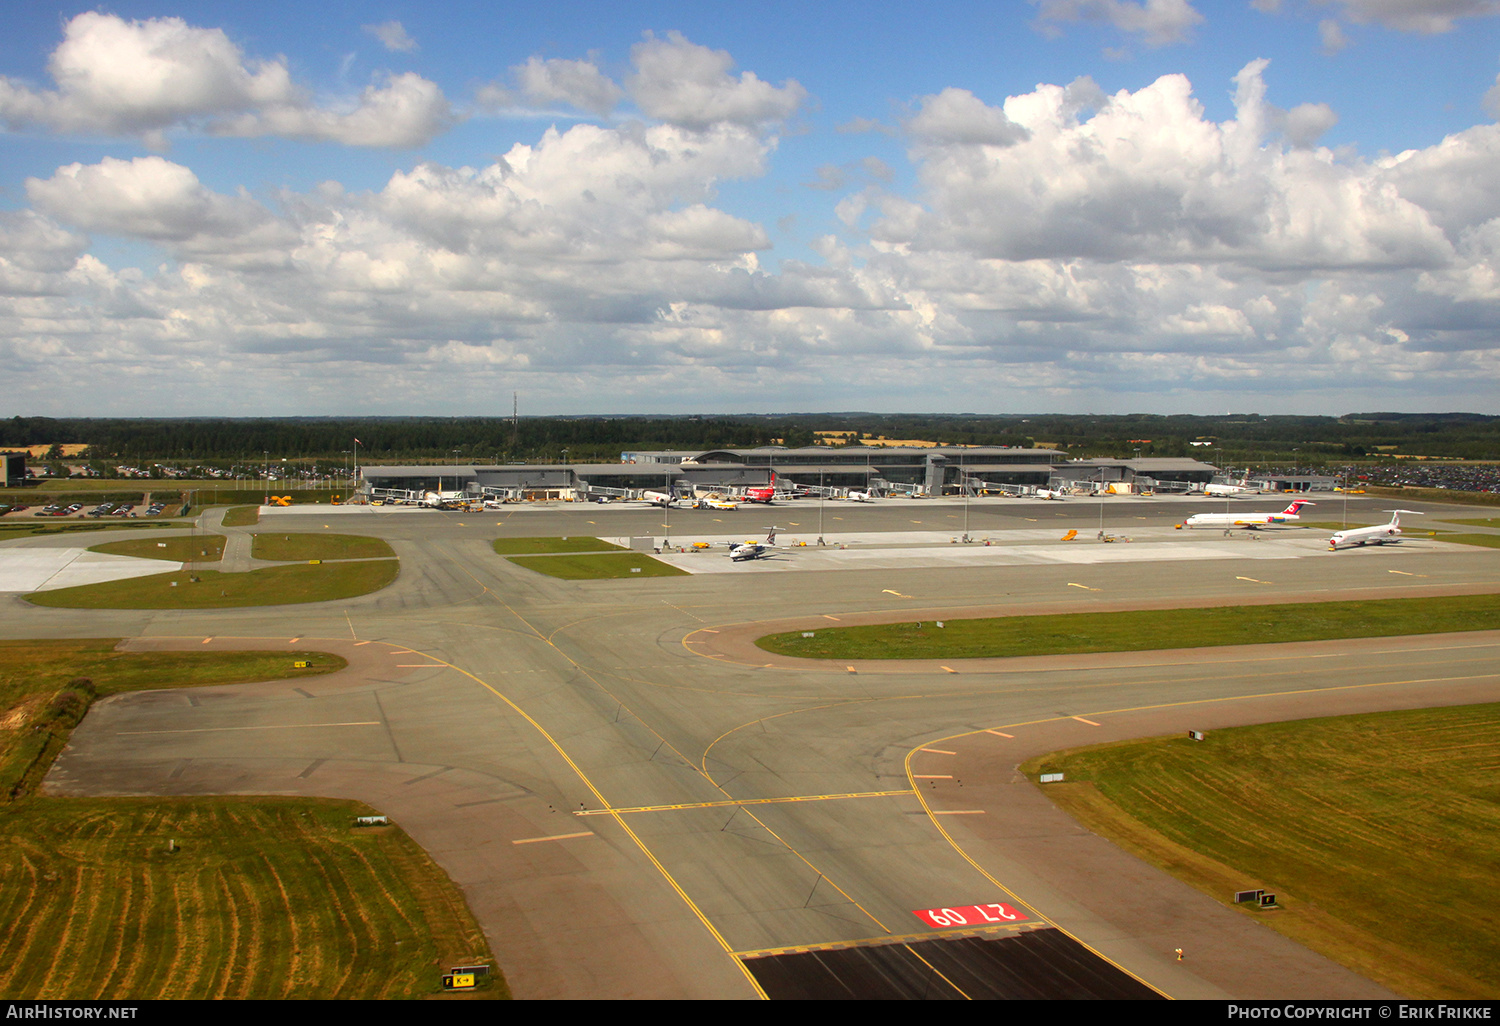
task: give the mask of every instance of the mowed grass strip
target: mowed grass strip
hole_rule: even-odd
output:
[[[1485,547],[1500,548],[1500,535],[1494,535],[1474,533],[1439,533],[1438,540],[1445,542]]]
[[[1262,887],[1276,895],[1284,910],[1254,913],[1266,924],[1406,996],[1424,998],[1491,998],[1500,991],[1500,921],[1493,900],[1500,846],[1500,703],[1475,706],[1362,715],[1210,731],[1202,743],[1179,737],[1138,741],[1048,755],[1022,765],[1025,773],[1064,772],[1066,783],[1045,785],[1043,792],[1089,827],[1228,904],[1235,890]]]
[[[65,520],[60,522],[55,518],[47,518],[33,522],[13,517],[0,522],[0,541],[20,537],[100,531],[111,531],[167,528],[181,530],[190,526],[184,522],[158,519],[105,522],[93,520]],[[23,513],[21,517],[29,517],[30,513]]]
[[[226,573],[210,570],[184,571],[33,593],[26,600],[40,606],[69,608],[118,609],[207,609],[307,603],[350,598],[374,592],[391,584],[399,573],[399,561],[393,559],[276,566],[245,573]]]
[[[510,561],[527,569],[553,577],[569,580],[586,580],[682,576],[687,572],[639,552],[622,551],[617,553],[571,555],[510,557]]]
[[[1474,526],[1492,528],[1500,528],[1500,518],[1481,518],[1477,519],[1445,519],[1447,523],[1465,526]]]
[[[90,547],[90,551],[179,562],[194,562],[217,561],[221,560],[226,541],[225,536],[214,534],[205,534],[162,539],[144,538],[105,543]]]
[[[528,537],[496,539],[493,543],[494,552],[503,556],[538,554],[613,551],[625,551],[622,547],[593,537],[576,536],[572,537]]]
[[[482,933],[446,876],[399,827],[354,828],[354,818],[374,811],[357,803],[296,798],[50,799],[33,800],[0,816],[0,915],[9,926],[0,942],[0,997],[12,1000],[395,999],[439,995],[444,967],[472,963],[494,964]],[[503,979],[497,976],[480,994],[506,997]]]
[[[267,560],[319,560],[395,558],[395,553],[385,540],[372,537],[342,534],[288,533],[268,533],[253,534],[251,554],[253,558]]]
[[[134,690],[213,683],[224,684],[283,679],[329,673],[347,666],[345,659],[329,653],[298,651],[193,652],[117,651],[118,638],[95,639],[31,640],[0,640],[0,710],[10,708],[26,693],[51,691],[80,676],[91,679],[100,696]],[[297,660],[311,663],[308,668],[295,668]]]
[[[933,620],[817,630],[807,639],[801,631],[764,636],[755,643],[763,649],[781,655],[829,659],[918,659],[989,658],[1093,652],[1133,651],[1309,641],[1342,638],[1377,637],[1500,629],[1500,594],[1339,602],[1307,603],[946,620],[940,629]]]
[[[222,522],[224,527],[233,527],[252,526],[259,523],[259,506],[238,506],[225,510]]]

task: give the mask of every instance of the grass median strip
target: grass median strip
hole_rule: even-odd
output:
[[[183,571],[33,593],[25,598],[34,605],[68,608],[121,609],[206,609],[305,603],[350,598],[374,592],[394,582],[400,569],[398,559],[375,560],[277,566],[245,573],[225,573],[211,570]]]
[[[503,556],[614,551],[626,551],[620,546],[593,537],[575,536],[571,537],[524,537],[496,539],[493,543],[494,552]]]
[[[968,620],[924,621],[792,632],[765,636],[755,642],[760,648],[780,655],[828,659],[929,659],[984,658],[1205,647],[1500,629],[1500,594],[1339,602],[1305,603],[1007,617]]]
[[[382,539],[372,537],[342,534],[284,533],[255,533],[253,537],[251,554],[253,558],[265,560],[317,560],[393,558],[395,554],[390,545]]]
[[[618,579],[626,578],[684,576],[688,572],[637,552],[622,551],[617,553],[600,553],[579,555],[523,556],[510,557],[510,561],[527,569],[550,576],[568,580]]]
[[[1277,895],[1282,910],[1254,913],[1262,922],[1406,996],[1426,998],[1488,998],[1500,990],[1500,938],[1490,906],[1500,845],[1500,805],[1495,802],[1494,770],[1500,759],[1500,703],[1331,718],[1211,731],[1201,743],[1181,737],[1142,740],[1047,755],[1023,764],[1026,774],[1063,772],[1065,782],[1045,785],[1043,792],[1091,829],[1226,903],[1237,890],[1262,887]]]
[[[180,562],[193,562],[216,561],[221,560],[226,540],[225,536],[214,534],[182,536],[159,540],[152,538],[134,539],[105,543],[90,547],[90,551],[103,553]]]
[[[229,508],[225,511],[222,522],[224,527],[233,527],[252,526],[259,523],[259,506],[237,506]]]

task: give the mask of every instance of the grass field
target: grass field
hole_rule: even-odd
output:
[[[1495,535],[1475,533],[1449,533],[1439,532],[1438,540],[1445,542],[1485,547],[1500,548],[1500,535]]]
[[[212,570],[184,571],[33,593],[25,597],[28,602],[47,607],[109,609],[197,609],[308,603],[355,597],[385,588],[396,579],[400,564],[396,559],[277,566],[245,573],[224,573]]]
[[[622,547],[591,537],[576,536],[572,537],[530,537],[497,539],[493,543],[494,552],[503,556],[541,554],[615,551],[623,551]]]
[[[259,523],[259,506],[236,506],[225,511],[223,522],[223,527],[231,527],[252,526]]]
[[[684,576],[687,572],[637,552],[622,551],[617,553],[604,553],[579,555],[525,556],[510,557],[510,561],[527,569],[550,576],[570,580],[622,579],[627,578]]]
[[[1473,526],[1493,528],[1500,528],[1500,518],[1478,518],[1476,519],[1450,519],[1445,522],[1465,526]]]
[[[354,816],[372,812],[358,803],[278,798],[192,799],[36,799],[0,814],[0,873],[8,884],[0,893],[0,914],[8,925],[0,944],[0,999],[390,999],[438,995],[446,966],[493,962],[482,934],[451,882],[399,828],[354,829]],[[507,996],[499,975],[483,996]]]
[[[20,537],[100,531],[108,531],[169,528],[181,530],[189,526],[186,522],[152,518],[126,521],[102,522],[91,520],[60,520],[51,518],[29,522],[21,518],[11,518],[0,522],[0,542]]]
[[[341,534],[310,534],[258,533],[253,535],[252,557],[265,560],[356,559],[394,558],[395,554],[388,542],[378,538]]]
[[[337,655],[299,652],[116,652],[114,639],[0,642],[0,761],[6,786],[0,796],[0,912],[0,999],[412,998],[439,994],[441,968],[463,963],[493,963],[483,937],[453,884],[397,826],[355,830],[353,817],[373,811],[357,803],[283,798],[85,799],[34,797],[35,785],[95,694],[193,684],[221,684],[327,673],[347,665]],[[476,996],[507,996],[499,976]]]
[[[1187,648],[1500,629],[1500,595],[1467,596],[1111,612],[944,621],[944,628],[928,621],[816,630],[809,639],[801,631],[764,636],[755,643],[773,654],[826,659],[948,659]]]
[[[1045,793],[1087,826],[1228,904],[1236,890],[1259,886],[1276,894],[1283,910],[1247,914],[1402,994],[1413,997],[1492,998],[1500,991],[1500,915],[1492,904],[1500,853],[1500,805],[1495,772],[1500,769],[1500,704],[1343,717],[1212,731],[1202,743],[1179,737],[1138,741],[1049,755],[1022,765],[1025,773],[1065,772],[1067,783],[1045,785]]]
[[[90,551],[179,562],[208,562],[221,560],[226,540],[225,536],[214,534],[187,535],[158,540],[153,538],[135,539],[105,543],[90,547]]]

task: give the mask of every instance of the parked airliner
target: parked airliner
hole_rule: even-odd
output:
[[[729,555],[732,561],[741,561],[761,558],[770,555],[770,549],[775,546],[775,538],[778,528],[772,526],[764,542],[755,542],[731,543]]]
[[[1307,500],[1299,499],[1291,502],[1286,509],[1278,513],[1208,513],[1191,515],[1182,525],[1190,528],[1201,527],[1218,527],[1226,530],[1234,528],[1257,529],[1266,525],[1298,522],[1300,508],[1305,505],[1315,504]]]
[[[1387,510],[1393,514],[1390,524],[1358,528],[1337,532],[1330,538],[1329,545],[1330,552],[1342,547],[1351,547],[1369,544],[1382,544],[1398,541],[1402,532],[1400,528],[1400,515],[1404,513],[1422,515],[1420,511],[1402,510]]]

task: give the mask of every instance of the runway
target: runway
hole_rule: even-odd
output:
[[[1386,992],[1124,855],[1076,827],[1012,769],[1030,754],[1093,741],[1313,715],[1488,700],[1500,695],[1495,636],[1475,635],[938,665],[781,665],[742,640],[773,625],[904,617],[1496,590],[1500,583],[1496,552],[1418,540],[1382,550],[1327,553],[1304,533],[1259,542],[1171,532],[1186,506],[1141,501],[1073,512],[1013,501],[975,511],[950,502],[840,511],[849,534],[933,533],[947,526],[899,521],[979,518],[998,545],[862,541],[845,550],[813,551],[802,572],[764,572],[774,561],[680,578],[571,583],[538,576],[493,555],[490,538],[534,534],[648,535],[663,511],[564,508],[488,516],[421,511],[339,517],[337,530],[388,537],[403,562],[399,580],[384,591],[350,602],[204,613],[41,610],[4,595],[6,637],[122,636],[155,648],[314,645],[351,659],[343,674],[294,682],[123,695],[95,705],[46,783],[53,794],[278,793],[359,797],[389,814],[432,853],[463,889],[519,997],[749,998],[779,992],[769,969],[810,952],[861,952],[815,959],[859,979],[895,953],[937,940],[957,965],[1003,964],[1071,936],[1147,991],[1180,998],[1378,997]],[[1008,562],[991,551],[1055,551],[1060,533],[1098,523],[1138,540],[1063,549],[1095,557]],[[1025,921],[935,926],[918,911],[1001,904]],[[278,511],[277,529],[324,531],[325,512]],[[1119,558],[1114,554],[1177,545],[1192,558]],[[843,555],[881,550],[910,562],[879,566]],[[810,508],[776,509],[775,516],[805,532]],[[978,996],[937,991],[914,969],[915,996]],[[987,943],[1037,933],[1018,947]],[[1059,532],[1027,522],[1055,517]]]

